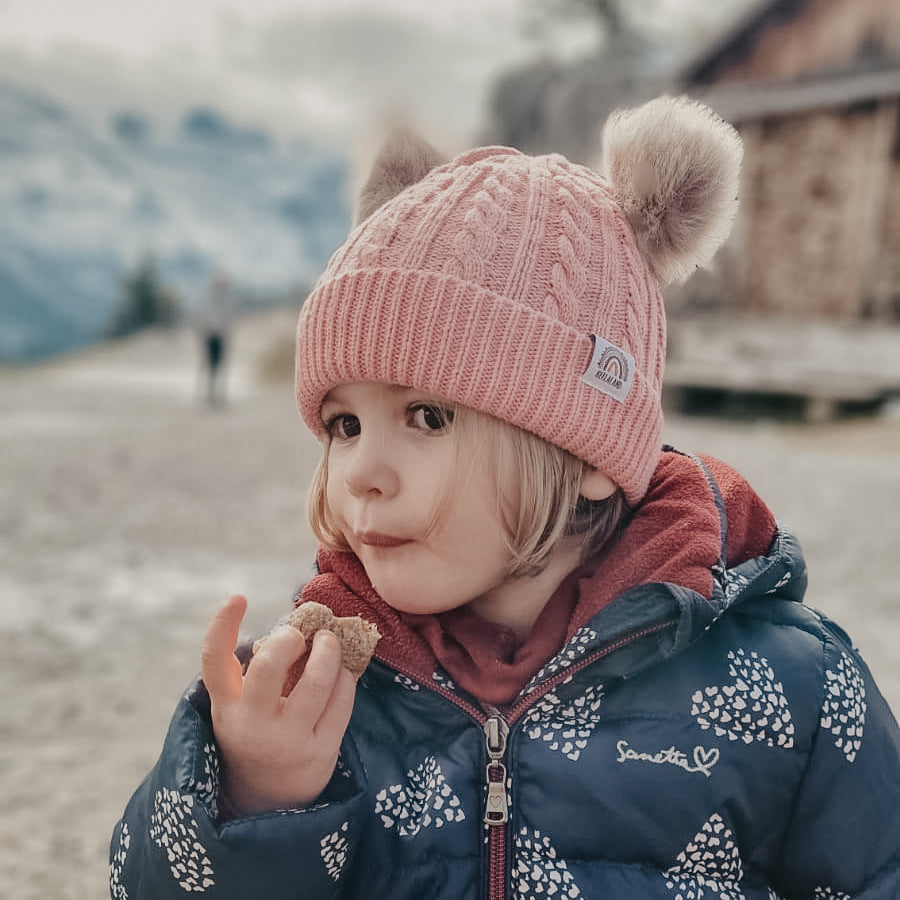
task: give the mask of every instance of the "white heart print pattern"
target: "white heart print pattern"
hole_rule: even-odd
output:
[[[599,710],[604,693],[602,686],[589,686],[583,694],[564,703],[554,690],[542,698],[524,720],[524,725],[529,738],[546,742],[551,750],[557,751],[572,761],[578,761],[600,719]]]
[[[213,869],[205,848],[198,838],[199,826],[194,817],[195,797],[191,794],[185,794],[164,788],[156,793],[149,834],[151,839],[167,856],[172,876],[185,891],[203,892],[215,885]]]
[[[517,835],[515,843],[516,855],[516,865],[513,874],[513,895],[516,900],[535,900],[549,898],[580,900],[583,896],[564,860],[559,859],[555,849],[548,838],[539,831],[530,831],[524,826]]]
[[[408,771],[406,784],[395,784],[381,790],[376,796],[375,814],[380,816],[385,828],[395,828],[400,836],[407,837],[416,836],[423,828],[441,828],[450,823],[461,822],[466,818],[459,799],[446,779],[436,758],[430,755],[414,770]]]
[[[825,671],[826,681],[826,689],[820,721],[821,727],[835,736],[835,746],[842,751],[848,763],[853,763],[861,747],[867,707],[865,684],[858,666],[847,653],[842,653],[835,671],[829,670]]]
[[[341,874],[348,858],[349,846],[347,835],[350,823],[345,822],[339,829],[323,838],[320,842],[320,854],[330,877],[335,881],[339,880]]]
[[[711,730],[718,736],[750,744],[755,741],[764,742],[770,747],[792,748],[794,744],[795,728],[783,689],[767,659],[754,651],[748,653],[741,649],[728,652],[729,674],[734,680],[731,684],[706,687],[693,693],[691,713],[703,730]]]
[[[675,894],[675,900],[698,900],[708,897],[718,900],[743,900],[744,895],[739,886],[743,873],[742,865],[733,834],[718,814],[713,814],[678,856],[676,865],[667,871],[666,887]]]

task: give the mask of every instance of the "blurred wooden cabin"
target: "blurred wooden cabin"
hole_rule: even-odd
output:
[[[900,2],[896,0],[770,0],[753,6],[742,19],[694,57],[677,74],[672,88],[704,100],[740,129],[745,147],[740,219],[715,271],[701,274],[697,285],[679,296],[688,307],[712,306],[732,312],[845,322],[868,320],[900,322]]]
[[[561,151],[588,164],[597,163],[598,129],[615,106],[634,105],[662,93],[684,93],[705,101],[739,129],[745,145],[740,211],[732,234],[709,268],[696,272],[684,287],[668,287],[669,343],[665,384],[670,407],[716,412],[726,409],[770,414],[775,410],[821,419],[840,413],[900,409],[900,0],[754,0],[674,72],[647,65],[655,50],[644,36],[628,31],[613,32],[602,53],[568,66],[542,64],[502,78],[494,95],[491,141],[510,142],[531,152]]]
[[[738,22],[691,59],[676,75],[669,89],[703,99],[740,130],[745,149],[740,212],[732,235],[709,269],[697,273],[685,287],[669,292],[670,332],[665,394],[671,409],[768,415],[781,411],[821,421],[837,415],[897,409],[900,396],[900,4],[897,0],[770,0],[753,5]]]

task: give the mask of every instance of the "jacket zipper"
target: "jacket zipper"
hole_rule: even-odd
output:
[[[488,759],[485,780],[487,790],[484,821],[488,829],[488,900],[506,900],[506,851],[509,814],[506,756],[510,724],[519,719],[526,709],[560,683],[609,654],[637,640],[668,629],[678,624],[676,618],[658,622],[625,636],[601,648],[580,661],[562,670],[542,684],[540,688],[515,706],[506,717],[492,707],[488,714],[466,702],[452,691],[435,684],[422,685],[444,697],[469,714],[483,728]],[[380,660],[396,671],[418,682],[418,678],[413,672],[405,672],[393,663]]]
[[[488,853],[489,861],[488,880],[488,900],[503,900],[505,892],[506,860],[506,827],[509,817],[507,794],[507,771],[504,760],[506,753],[509,728],[507,722],[498,712],[490,716],[483,724],[488,761],[486,768],[486,781],[487,793],[485,805],[484,823],[488,826]]]

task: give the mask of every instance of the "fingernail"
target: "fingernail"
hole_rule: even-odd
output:
[[[323,628],[316,632],[313,637],[313,643],[317,642],[321,640],[332,640],[337,641],[338,639],[334,633],[327,629]]]

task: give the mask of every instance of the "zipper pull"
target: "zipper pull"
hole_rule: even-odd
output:
[[[508,725],[501,715],[491,715],[484,725],[487,754],[490,760],[486,768],[487,795],[484,820],[487,825],[501,825],[508,821],[508,809],[506,789],[506,781],[507,773],[505,765],[501,762],[506,752],[508,732]]]

